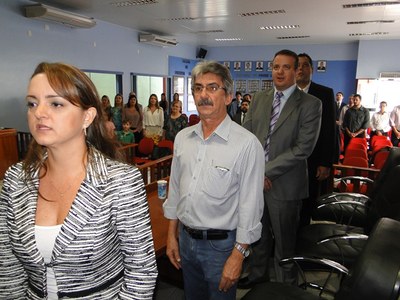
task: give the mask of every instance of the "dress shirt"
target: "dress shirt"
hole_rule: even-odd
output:
[[[366,129],[369,127],[369,123],[370,119],[369,116],[369,112],[365,107],[361,106],[361,107],[357,109],[358,108],[353,107],[347,110],[343,121],[343,128],[348,128],[350,132],[354,133],[361,129]]]
[[[381,112],[377,112],[375,113],[374,113],[371,119],[370,126],[373,131],[377,131],[376,130],[385,132],[386,134],[391,128],[389,124],[389,115],[386,111],[382,114]]]
[[[305,88],[300,88],[298,85],[298,88],[306,93],[308,93],[311,83],[311,81],[310,81]]]
[[[390,115],[390,126],[394,126],[397,130],[400,130],[400,106],[395,106],[393,110]]]
[[[282,95],[284,96],[280,97],[280,109],[278,115],[278,119],[287,101],[295,89],[296,87],[295,83],[294,85],[293,85],[287,89],[283,91],[280,91],[284,94]],[[275,87],[274,96],[274,98],[277,92],[278,92]]]
[[[204,139],[201,123],[186,128],[179,132],[174,143],[174,155],[172,163],[168,198],[164,203],[163,207],[165,217],[169,219],[178,219],[188,227],[199,229],[213,229],[232,230],[237,229],[236,240],[241,243],[250,244],[260,239],[262,226],[260,221],[263,212],[264,157],[263,147],[254,135],[230,119],[228,115],[209,137]]]

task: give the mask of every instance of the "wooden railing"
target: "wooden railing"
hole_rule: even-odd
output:
[[[380,171],[379,169],[370,168],[366,168],[351,166],[339,164],[334,164],[329,178],[328,179],[328,193],[336,191],[336,187],[334,182],[336,178],[341,178],[347,176],[366,177],[374,181],[378,175]],[[368,183],[367,186],[366,192],[363,191],[362,188],[363,183],[361,179],[355,179],[351,181],[352,185],[352,191],[358,193],[364,193],[369,195],[373,187],[373,183]]]
[[[137,166],[140,171],[141,171],[145,185],[147,185],[156,181],[164,178],[169,176],[170,175],[172,159],[173,155],[169,155],[159,159]]]
[[[133,163],[133,159],[135,155],[136,151],[136,147],[139,145],[136,143],[131,143],[127,144],[124,144],[118,147],[117,149],[121,154],[125,162],[132,164]]]

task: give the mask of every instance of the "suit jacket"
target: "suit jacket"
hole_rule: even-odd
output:
[[[269,161],[265,163],[265,176],[272,180],[272,188],[266,194],[266,196],[281,200],[299,200],[308,196],[307,158],[312,152],[318,137],[321,120],[321,112],[322,108],[321,101],[316,98],[301,91],[296,88],[285,104],[283,108],[270,138]],[[272,104],[274,96],[274,90],[273,88],[266,91],[262,91],[255,94],[245,120],[243,126],[255,134],[264,146],[269,129]]]
[[[331,88],[311,82],[308,92],[308,94],[315,96],[322,102],[322,112],[321,127],[316,145],[311,155],[308,160],[309,164],[313,169],[314,174],[318,166],[332,167],[333,162],[336,155],[336,144],[337,138],[335,125],[336,123],[336,102],[334,99],[334,93]]]
[[[336,119],[338,122],[340,114],[340,113],[343,107],[347,105],[347,104],[342,101],[339,107],[337,107],[337,104],[335,99],[336,114]]]
[[[70,210],[55,241],[50,265],[54,270],[60,297],[92,299],[151,299],[157,275],[157,271],[146,194],[140,172],[134,167],[108,159],[94,149],[93,162],[88,165],[86,177],[82,183]],[[0,198],[0,299],[44,299],[46,295],[46,265],[35,243],[35,214],[38,196],[39,178],[36,170],[33,182],[25,182],[21,162],[10,168],[6,173],[2,192]]]
[[[242,111],[239,109],[237,113],[233,116],[232,120],[237,123],[237,124],[242,125]]]

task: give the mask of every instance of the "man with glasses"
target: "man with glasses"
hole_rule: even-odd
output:
[[[249,259],[249,275],[242,278],[239,287],[249,288],[256,283],[268,280],[268,260],[272,253],[272,240],[269,228],[271,227],[274,235],[274,265],[276,281],[293,284],[297,284],[297,273],[294,265],[283,267],[279,266],[279,260],[294,255],[298,223],[302,200],[308,196],[307,158],[312,152],[318,137],[321,119],[322,108],[321,101],[297,88],[295,79],[298,66],[298,59],[297,54],[289,50],[282,50],[274,54],[272,76],[274,85],[272,89],[255,93],[243,126],[256,135],[264,147],[265,153],[264,164],[265,168],[264,191],[265,208],[262,220],[263,227],[261,240],[252,246],[253,252]]]
[[[232,100],[233,83],[229,70],[219,63],[204,61],[195,66],[192,72],[192,91],[201,122],[179,132],[174,143],[174,155],[172,163],[168,197],[163,206],[165,217],[170,220],[167,241],[167,255],[172,263],[177,269],[182,268],[184,281],[185,299],[191,300],[222,299],[236,300],[236,289],[244,258],[249,255],[248,245],[260,239],[261,233],[261,219],[263,208],[264,156],[262,146],[255,136],[231,120],[227,113],[226,107]]]

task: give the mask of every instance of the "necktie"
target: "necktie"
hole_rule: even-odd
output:
[[[283,97],[283,92],[277,92],[275,96],[274,100],[272,104],[272,108],[270,121],[268,134],[266,139],[265,148],[264,146],[266,160],[268,161],[269,147],[271,134],[272,134],[274,127],[278,119],[279,115],[281,100],[282,95]]]
[[[244,118],[245,120],[246,113],[242,113],[242,118],[241,122],[243,125]]]

